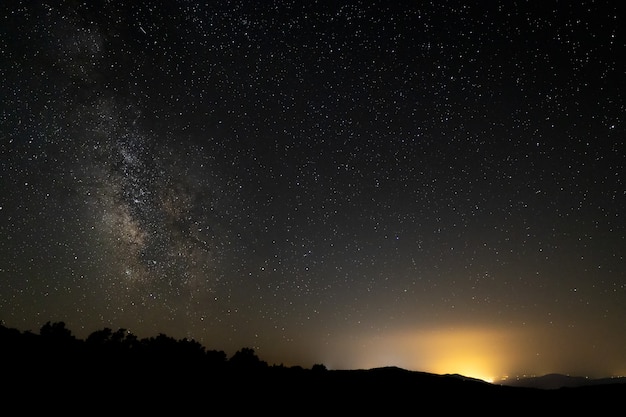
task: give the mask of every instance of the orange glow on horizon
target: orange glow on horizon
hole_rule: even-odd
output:
[[[601,329],[585,328],[585,338],[580,337],[580,327],[574,332],[568,327],[539,326],[526,324],[517,327],[486,324],[453,324],[427,328],[407,327],[381,332],[366,333],[346,332],[318,347],[324,356],[323,361],[329,369],[369,369],[378,367],[395,366],[409,370],[439,374],[456,374],[498,383],[512,376],[544,375],[550,373],[557,373],[598,378],[622,374],[623,365],[613,359],[621,353],[619,345],[602,343],[606,338]]]
[[[509,371],[515,357],[520,338],[511,332],[477,327],[464,327],[427,330],[409,330],[394,332],[383,337],[379,336],[373,337],[365,343],[359,343],[358,348],[350,349],[350,358],[335,357],[334,362],[348,364],[347,368],[355,368],[366,369],[385,366],[396,366],[406,369],[441,374],[457,374],[490,382],[500,381]],[[344,341],[343,346],[356,344]]]
[[[408,366],[413,369],[417,369],[438,374],[458,374],[491,382],[500,378],[506,373],[505,369],[510,361],[512,352],[510,337],[505,337],[503,332],[487,329],[475,328],[441,330],[397,336],[396,343],[403,343],[413,352],[413,357],[409,359]]]

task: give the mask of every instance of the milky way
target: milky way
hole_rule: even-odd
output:
[[[13,326],[36,331],[47,320],[65,321],[80,337],[103,327],[126,328],[141,335],[166,334],[197,339],[208,347],[230,351],[251,346],[266,360],[307,366],[316,361],[335,367],[395,365],[427,370],[497,376],[514,373],[566,372],[605,375],[626,372],[624,313],[626,305],[624,143],[624,14],[617,2],[488,2],[484,3],[448,2],[215,2],[8,2],[0,7],[1,127],[0,319]],[[473,357],[464,357],[456,347],[464,345]]]

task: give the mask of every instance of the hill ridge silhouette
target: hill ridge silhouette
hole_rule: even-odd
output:
[[[575,376],[558,373],[549,373],[539,376],[525,377],[512,379],[502,382],[504,385],[548,389],[573,388],[586,386],[616,384],[626,384],[626,377],[614,377],[592,378],[581,376]]]
[[[0,355],[4,363],[5,398],[15,400],[28,394],[28,398],[37,398],[39,404],[55,405],[60,399],[77,398],[87,404],[100,404],[105,397],[128,409],[155,410],[161,412],[168,408],[180,413],[180,407],[203,406],[227,407],[233,412],[268,410],[277,413],[298,410],[319,413],[329,410],[347,412],[400,412],[409,407],[440,407],[447,411],[465,412],[503,401],[514,404],[531,412],[540,404],[544,411],[556,406],[563,412],[563,404],[590,403],[598,407],[598,397],[603,405],[614,403],[626,393],[626,384],[598,385],[594,391],[577,388],[554,390],[499,385],[456,374],[442,375],[409,370],[395,366],[349,370],[330,370],[320,363],[308,368],[297,366],[269,365],[258,357],[253,349],[244,347],[228,358],[223,351],[209,350],[198,342],[184,338],[178,340],[161,333],[156,336],[140,339],[123,329],[114,330],[106,328],[92,332],[85,340],[77,339],[63,322],[46,322],[37,334],[0,325]]]

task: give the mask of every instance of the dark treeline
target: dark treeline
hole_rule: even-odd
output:
[[[196,341],[185,339],[177,340],[164,334],[141,339],[123,329],[114,330],[107,328],[95,331],[83,340],[76,338],[63,322],[46,322],[37,333],[0,326],[0,357],[2,361],[2,390],[4,406],[26,407],[23,411],[74,411],[80,415],[91,414],[169,412],[176,414],[199,409],[232,414],[255,412],[270,412],[274,415],[300,415],[350,413],[381,413],[386,415],[404,413],[412,408],[417,414],[425,412],[500,414],[504,411],[531,412],[593,411],[610,410],[626,397],[626,384],[615,384],[611,386],[553,390],[501,386],[461,377],[410,371],[393,367],[364,370],[327,370],[323,364],[313,365],[310,369],[297,366],[269,365],[258,357],[253,349],[244,347],[229,357],[223,351],[209,350]],[[87,408],[71,409],[70,404]]]
[[[159,374],[171,372],[185,373],[192,372],[256,372],[273,370],[299,372],[306,370],[299,366],[287,368],[282,365],[269,365],[258,357],[253,348],[243,347],[229,358],[223,350],[208,350],[200,343],[191,339],[176,339],[161,333],[156,336],[142,339],[123,328],[114,331],[110,328],[94,331],[84,340],[75,337],[63,322],[47,322],[40,329],[39,334],[7,327],[0,324],[0,347],[3,357],[19,360],[22,365],[36,371],[51,370],[57,368],[68,370],[78,365],[81,372],[96,373],[105,366],[123,367],[127,370],[146,372],[156,369]],[[315,372],[326,370],[324,365],[316,364],[310,370]]]
[[[314,383],[314,376],[328,372],[323,364],[315,365],[309,369],[298,366],[269,365],[258,357],[252,348],[243,347],[229,358],[224,351],[207,349],[196,340],[178,339],[163,334],[141,339],[124,329],[113,330],[109,328],[95,331],[83,340],[75,337],[63,322],[46,322],[38,332],[24,331],[0,325],[0,356],[2,360],[1,375],[3,400],[14,399],[23,402],[25,396],[50,405],[73,398],[88,403],[113,402],[119,409],[133,405],[160,411],[161,407],[209,403],[214,406],[227,402],[232,409],[246,409],[253,404],[261,407],[277,395],[295,399],[306,394],[305,385]]]

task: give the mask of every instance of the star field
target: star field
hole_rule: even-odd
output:
[[[62,320],[80,337],[104,327],[126,328],[141,336],[158,334],[194,338],[208,347],[231,352],[248,345],[269,362],[349,368],[395,365],[412,369],[493,377],[554,372],[606,376],[626,373],[626,305],[624,141],[624,11],[618,2],[362,2],[149,1],[39,2],[16,1],[0,5],[1,96],[0,133],[0,319],[13,327],[36,330],[47,321]]]

